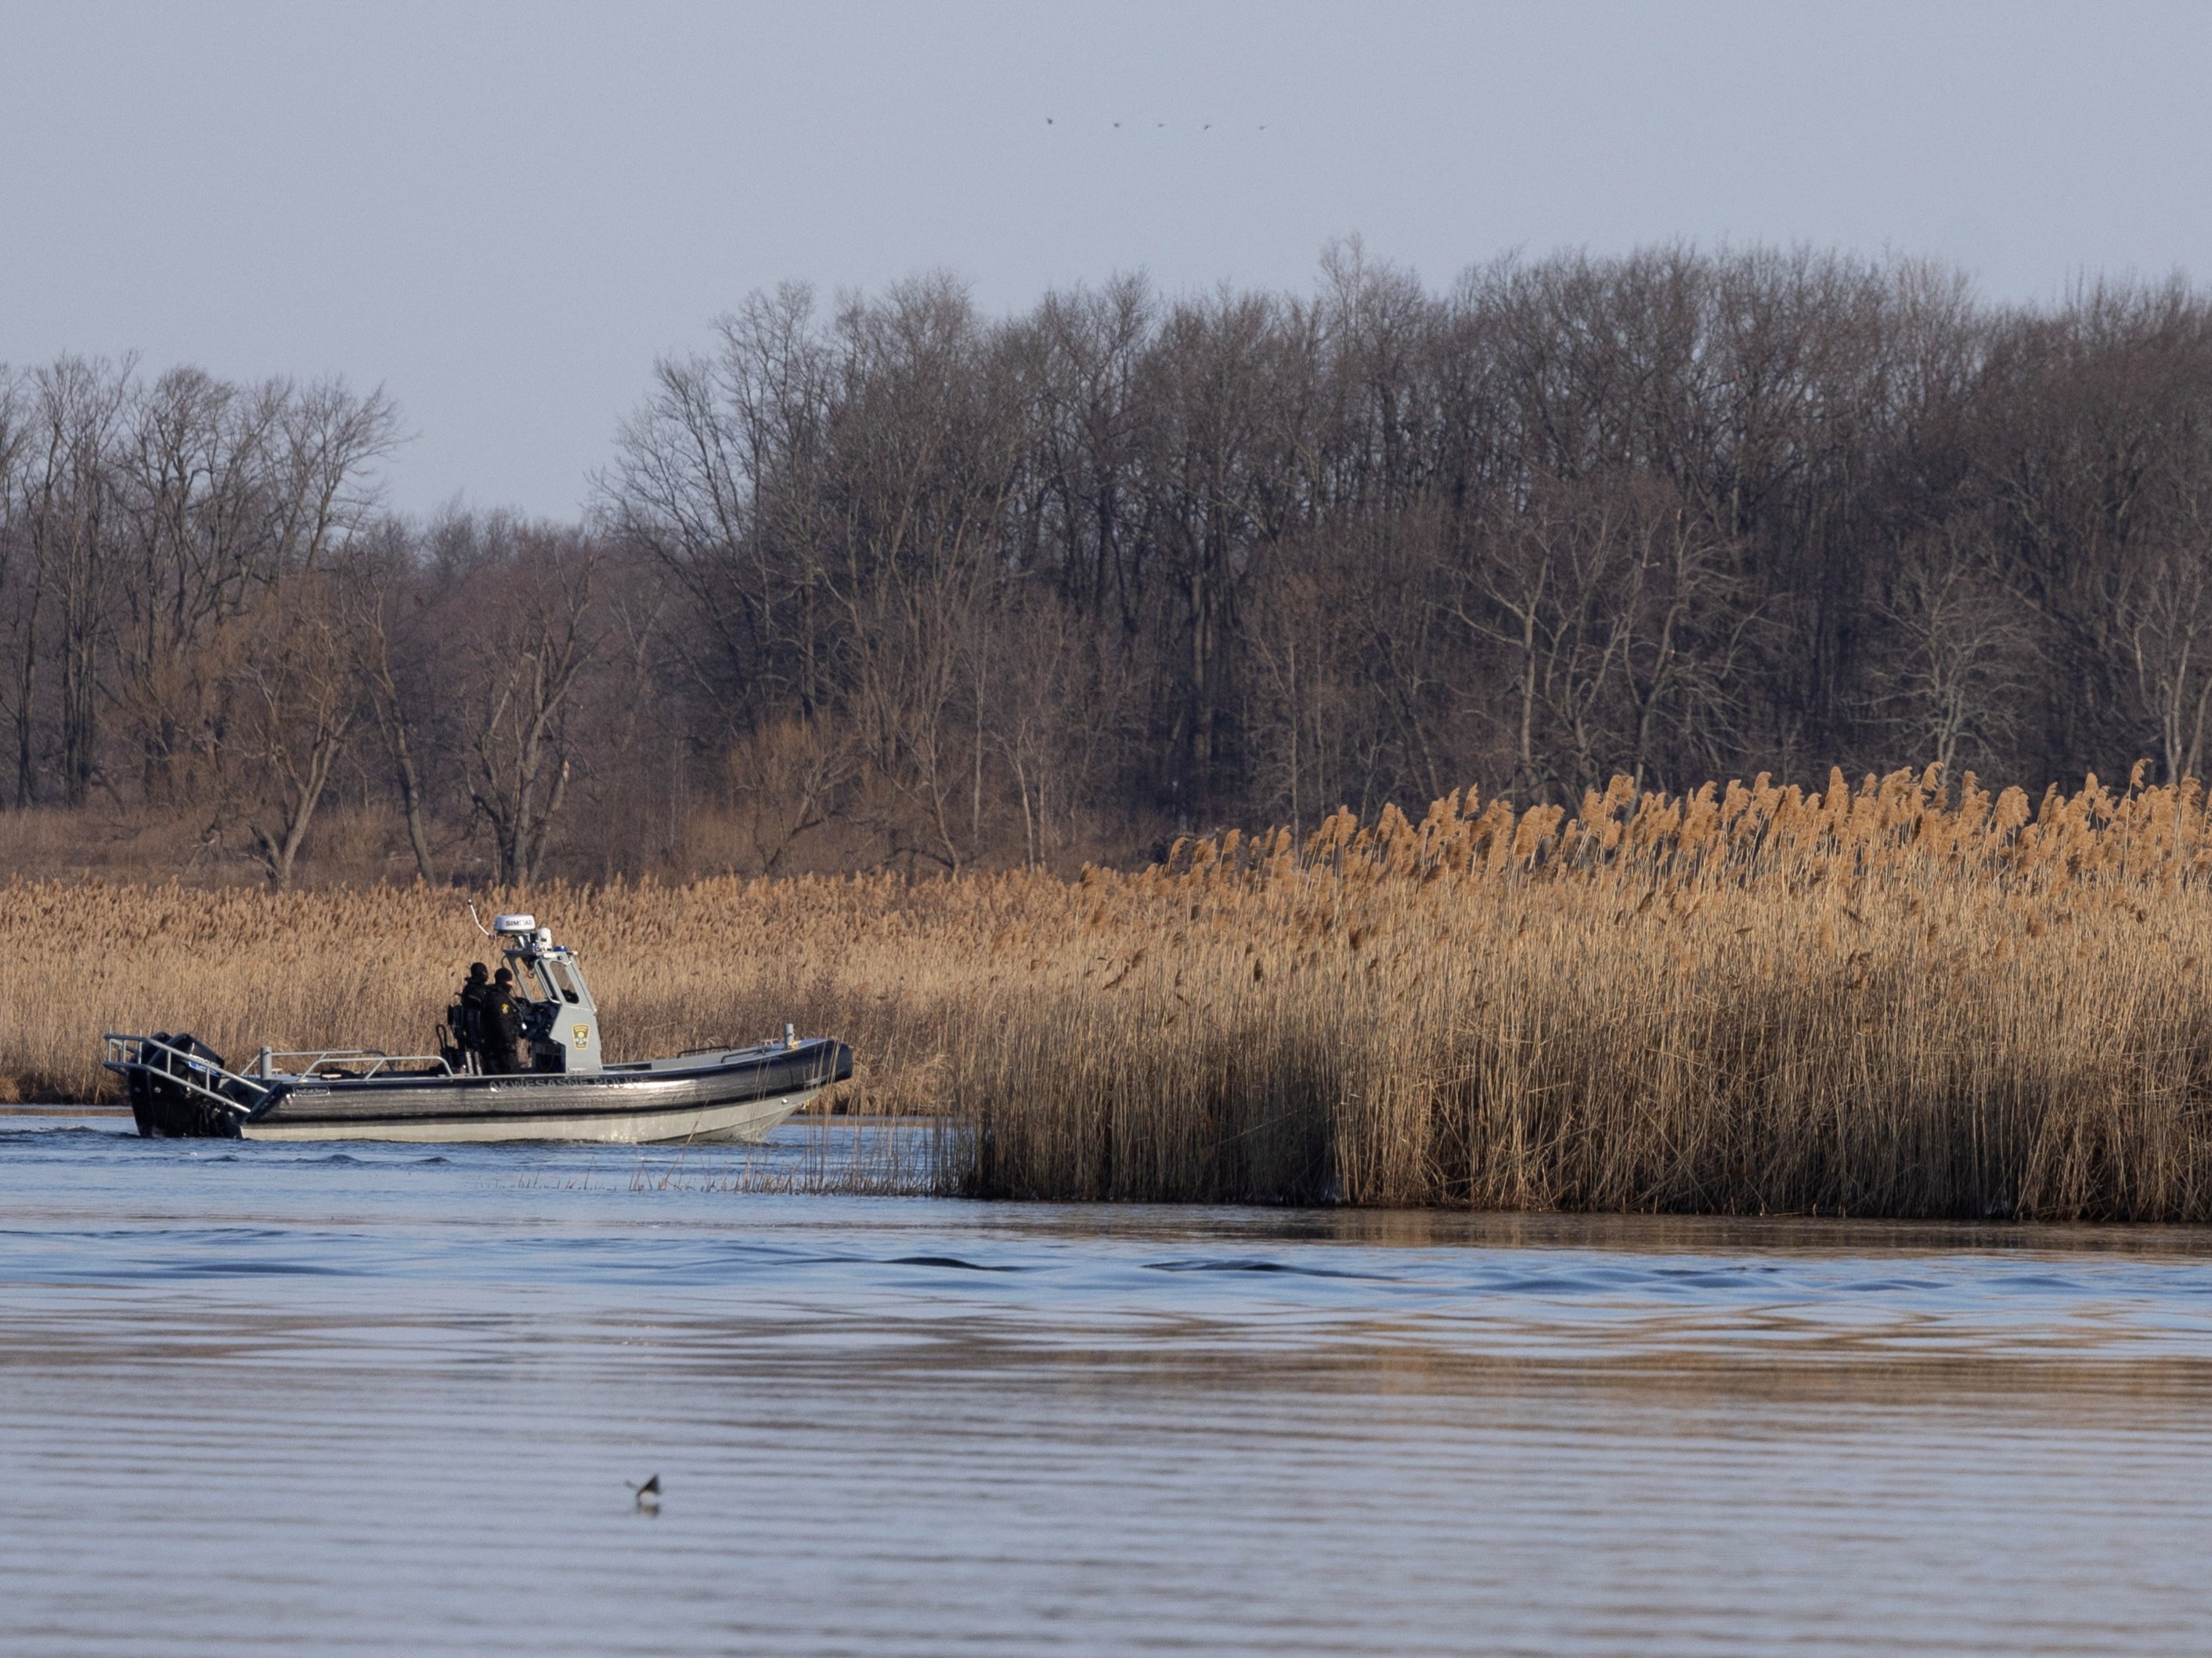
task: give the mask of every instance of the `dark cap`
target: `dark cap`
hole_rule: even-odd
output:
[[[469,970],[469,976],[471,981],[481,981],[486,979],[488,972],[485,963],[481,962],[472,963]]]
[[[510,970],[503,967],[494,975],[495,982],[504,985],[513,983],[513,975]]]

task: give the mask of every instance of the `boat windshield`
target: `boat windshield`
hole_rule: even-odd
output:
[[[526,999],[535,1002],[556,999],[544,981],[543,963],[526,957],[514,957],[517,987]]]
[[[541,969],[566,1002],[576,1005],[581,999],[565,964],[556,958],[547,958],[541,963]]]

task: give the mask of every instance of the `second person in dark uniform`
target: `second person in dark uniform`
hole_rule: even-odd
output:
[[[456,1044],[465,1056],[475,1056],[480,1071],[485,1068],[483,1061],[485,1034],[484,1003],[492,990],[488,968],[479,961],[471,965],[467,978],[460,990],[452,1020]]]
[[[514,993],[512,972],[504,967],[498,971],[482,1003],[484,1030],[483,1069],[487,1074],[508,1074],[519,1071],[515,1047],[523,1029],[522,1012]]]

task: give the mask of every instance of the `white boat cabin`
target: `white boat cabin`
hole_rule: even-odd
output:
[[[570,948],[555,943],[550,928],[539,926],[533,914],[523,913],[495,915],[491,931],[504,942],[501,951],[514,976],[514,992],[523,1011],[526,1038],[530,1047],[529,1069],[585,1074],[603,1070],[598,1011],[580,964]]]

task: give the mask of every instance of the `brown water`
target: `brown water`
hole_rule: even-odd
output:
[[[2212,1242],[2196,1232],[1175,1211],[771,1195],[732,1190],[744,1154],[144,1143],[81,1123],[0,1124],[0,1651],[106,1655],[336,1651],[575,1653],[2199,1653],[2212,1646]],[[750,1167],[753,1179],[811,1154],[803,1127]],[[626,1485],[659,1473],[660,1512],[638,1513]]]

